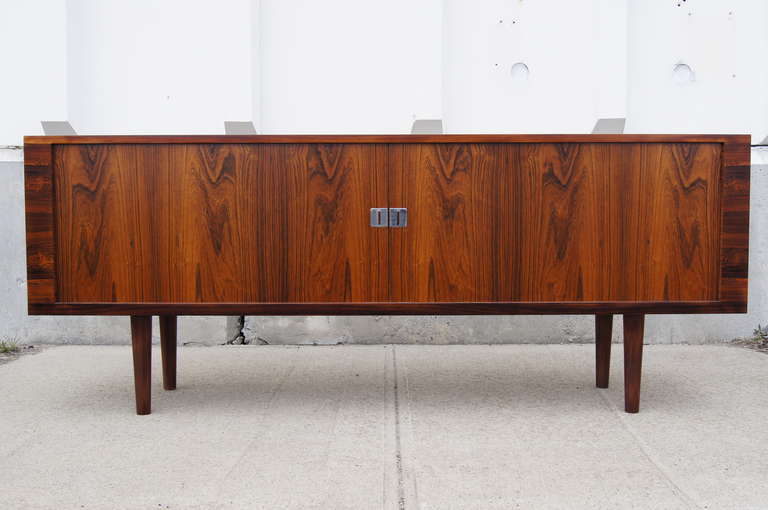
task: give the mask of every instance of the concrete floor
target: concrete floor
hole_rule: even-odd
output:
[[[593,345],[494,346],[183,347],[179,351],[179,390],[165,393],[160,387],[159,352],[154,351],[153,415],[141,417],[134,415],[131,357],[129,347],[52,347],[0,366],[0,508],[135,508],[502,509],[599,509],[656,508],[765,509],[768,499],[768,355],[727,346],[647,346],[640,415],[623,414],[621,345],[615,345],[611,390],[597,390],[593,385]]]

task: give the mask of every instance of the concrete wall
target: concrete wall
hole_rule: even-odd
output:
[[[1,148],[21,144],[23,134],[41,134],[38,120],[70,120],[79,133],[222,133],[224,120],[252,120],[261,133],[407,133],[414,118],[442,118],[447,132],[589,132],[598,117],[627,117],[626,132],[748,132],[756,143],[768,136],[768,69],[760,59],[768,47],[768,4],[763,0],[702,0],[645,2],[640,0],[440,1],[407,2],[273,0],[100,2],[95,0],[40,0],[0,3],[0,45],[5,49],[0,69],[0,215],[0,335],[32,342],[127,343],[127,318],[26,317],[20,150]],[[433,343],[590,341],[593,321],[584,317],[248,318],[242,333],[250,343],[426,342]],[[757,324],[768,322],[764,269],[768,258],[763,232],[763,202],[768,189],[765,149],[753,150],[750,314],[735,316],[652,316],[646,333],[651,342],[708,342],[748,335]],[[182,341],[222,343],[236,334],[225,318],[185,318],[181,323]]]

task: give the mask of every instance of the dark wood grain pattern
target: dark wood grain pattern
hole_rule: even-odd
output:
[[[53,182],[52,148],[50,144],[42,143],[30,143],[25,146],[25,194],[28,304],[50,304],[56,302],[55,223],[55,210]]]
[[[251,281],[277,268],[275,279],[279,286],[266,281],[265,289],[279,288],[279,292],[268,292],[256,297],[258,302],[351,302],[387,300],[387,268],[388,250],[386,229],[371,228],[369,224],[370,207],[384,207],[387,202],[386,181],[386,147],[382,145],[300,145],[288,144],[275,147],[264,146],[263,170],[267,175],[266,183],[260,182],[254,187],[254,194],[264,185],[271,187],[270,200],[263,203],[264,222],[257,230],[260,234],[257,244],[269,243],[261,266],[252,266],[253,275]],[[276,227],[279,234],[266,238],[265,234]]]
[[[257,191],[247,179],[251,170],[258,171],[250,166],[252,162],[258,165],[259,151],[255,146],[252,151],[240,145],[200,145],[165,146],[170,164],[166,182],[160,183],[160,188],[168,190],[166,201],[173,214],[167,218],[167,225],[159,229],[168,234],[161,239],[159,249],[161,260],[169,264],[163,271],[169,276],[163,279],[162,300],[199,302],[234,301],[246,301],[246,293],[255,288],[246,271],[261,258],[261,249],[252,242],[254,230],[262,228],[253,208],[243,209],[245,193]],[[270,199],[272,190],[264,189],[253,194],[252,201],[261,203]],[[279,227],[271,228],[271,234]]]
[[[595,316],[596,371],[596,386],[599,388],[609,388],[609,383],[611,350],[613,315],[607,314],[600,314]]]
[[[519,260],[520,239],[515,237],[515,205],[519,210],[519,201],[511,203],[505,199],[517,183],[517,172],[508,168],[507,153],[513,147],[497,144],[426,144],[410,145],[397,144],[390,146],[390,206],[408,208],[408,228],[391,228],[389,234],[392,248],[390,294],[391,300],[402,302],[491,301],[504,299],[506,287],[514,284],[514,268]]]
[[[159,315],[160,338],[163,376],[163,386],[165,390],[176,390],[177,358],[177,317],[173,315]]]
[[[409,209],[409,227],[389,230],[393,256],[391,263],[391,300],[407,302],[484,301],[568,302],[581,301],[706,301],[718,299],[720,226],[719,209],[721,146],[717,144],[422,144],[390,146],[390,193],[392,205]]]
[[[643,345],[644,327],[644,315],[640,314],[625,314],[623,318],[624,366],[625,400],[625,411],[628,413],[637,413],[639,409],[641,376]]]
[[[611,269],[608,285],[611,298],[631,300],[709,300],[719,298],[720,193],[722,146],[714,144],[643,144],[621,146],[620,167],[611,183],[608,216],[620,220],[612,222],[609,235],[611,260],[626,267],[623,271],[616,271],[615,264]]]
[[[366,135],[229,136],[26,137],[26,167],[29,291],[30,314],[344,314],[677,313],[746,312],[749,190],[749,137],[738,135]],[[408,206],[411,218],[406,230],[368,228],[368,207]]]
[[[96,145],[65,145],[55,147],[57,213],[56,221],[59,299],[64,302],[91,301],[119,302],[124,300],[155,302],[162,300],[159,290],[164,260],[157,251],[157,238],[161,229],[154,224],[171,216],[162,196],[167,189],[159,188],[158,177],[166,171],[168,164],[161,154],[162,146],[140,145],[118,146]]]
[[[56,165],[62,177],[57,180],[59,265],[59,291],[62,302],[333,302],[386,300],[386,230],[370,229],[368,211],[372,204],[386,205],[385,147],[376,145],[217,145],[81,145],[59,146],[56,150]]]
[[[152,316],[131,316],[130,322],[131,326],[135,392],[136,411],[138,415],[146,415],[151,413],[151,356]]]
[[[156,314],[187,315],[360,315],[539,315],[587,314],[591,315],[603,313],[623,314],[628,313],[662,314],[733,313],[743,313],[744,303],[740,301],[716,301],[672,301],[564,302],[442,302],[438,303],[416,302],[331,302],[285,303],[62,303],[30,305],[30,313],[44,315],[133,315],[150,311]]]
[[[629,268],[624,263],[612,268],[610,251],[612,232],[624,228],[624,221],[609,214],[608,208],[611,195],[611,177],[621,172],[615,156],[625,147],[605,144],[523,144],[511,157],[510,168],[521,177],[513,195],[506,197],[505,203],[520,202],[520,216],[514,218],[514,227],[520,231],[521,254],[516,267],[520,274],[518,287],[511,289],[510,300],[551,301],[610,300],[612,296],[608,279],[615,270],[623,272]],[[622,296],[616,300],[632,299],[632,296]]]
[[[740,302],[744,305],[740,311],[747,312],[748,272],[750,168],[750,146],[742,143],[725,143],[723,153],[723,164],[721,220],[722,227],[721,246],[720,299]]]

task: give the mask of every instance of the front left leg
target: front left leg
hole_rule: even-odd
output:
[[[138,415],[148,415],[151,411],[151,344],[152,316],[131,316],[130,322],[131,327],[135,390],[136,411]]]
[[[628,413],[637,413],[639,408],[641,373],[644,329],[644,314],[632,314],[624,316],[624,370],[625,392],[625,411]]]

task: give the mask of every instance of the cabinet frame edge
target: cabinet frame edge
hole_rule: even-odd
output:
[[[562,314],[629,313],[743,313],[747,311],[749,232],[750,154],[750,135],[426,135],[422,136],[372,135],[286,135],[233,137],[207,136],[110,136],[24,137],[24,165],[28,306],[29,315],[126,315],[149,314],[202,315],[435,315]],[[427,303],[423,302],[407,303],[379,302],[363,303],[83,303],[60,302],[57,298],[55,195],[53,148],[54,144],[187,143],[405,143],[478,143],[571,142],[592,143],[697,142],[722,144],[722,161],[720,185],[720,259],[718,300],[704,301],[534,302]]]

